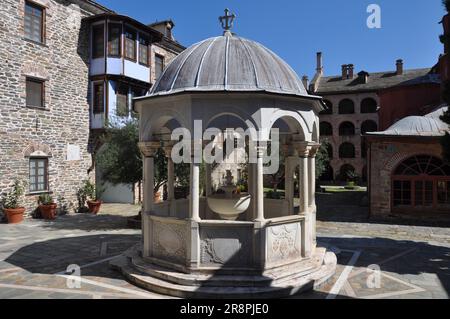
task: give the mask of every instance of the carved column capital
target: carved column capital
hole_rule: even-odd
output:
[[[317,153],[321,146],[321,144],[319,143],[311,143],[310,146],[311,148],[309,156],[312,157],[316,157]]]
[[[166,157],[170,158],[171,156],[172,150],[176,142],[174,141],[166,141],[164,142],[163,143],[163,149]]]
[[[294,142],[293,145],[298,154],[299,157],[308,157],[310,156],[311,148],[312,148],[309,142],[303,141],[301,142]]]
[[[141,152],[144,157],[154,157],[156,153],[161,146],[161,143],[158,141],[148,141],[144,142],[140,142],[138,145]]]

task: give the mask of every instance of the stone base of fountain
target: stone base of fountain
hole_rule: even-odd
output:
[[[326,283],[335,273],[337,260],[335,254],[323,248],[317,248],[312,257],[260,273],[255,272],[251,273],[221,274],[213,271],[209,272],[206,270],[201,272],[187,274],[159,266],[142,257],[140,244],[129,250],[123,255],[109,263],[113,268],[120,271],[130,282],[149,291],[181,298],[210,298],[214,299],[255,298],[279,298],[286,297],[317,288]]]

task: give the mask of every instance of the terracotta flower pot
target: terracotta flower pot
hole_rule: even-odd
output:
[[[22,222],[24,218],[25,208],[19,208],[15,209],[4,209],[5,215],[6,213],[7,219],[9,224],[17,224]]]
[[[101,201],[89,201],[87,202],[89,209],[89,213],[90,213],[97,215],[99,213],[102,203]]]
[[[56,217],[56,212],[57,206],[56,204],[53,204],[49,205],[40,205],[39,207],[42,217],[46,220],[54,220]]]

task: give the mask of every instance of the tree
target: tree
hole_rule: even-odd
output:
[[[140,183],[142,179],[143,166],[141,153],[138,146],[139,138],[139,130],[137,120],[134,119],[127,122],[122,126],[109,125],[101,139],[103,144],[96,156],[96,163],[102,173],[103,179],[114,185],[121,184],[133,184]],[[167,160],[163,150],[159,149],[156,154],[155,159],[155,181],[154,185],[156,191],[167,182]]]
[[[317,179],[321,177],[321,176],[326,170],[330,163],[330,160],[328,150],[329,142],[327,141],[323,141],[317,153],[316,158],[316,177]]]
[[[443,156],[445,160],[450,161],[450,134],[446,133],[441,139],[440,143],[441,143],[443,150]],[[450,106],[450,81],[448,80],[443,83],[442,99]],[[447,110],[441,118],[441,120],[450,125],[450,109]],[[448,47],[450,40],[448,35],[441,36],[441,41]],[[450,0],[443,0],[443,4],[448,12],[450,12]]]

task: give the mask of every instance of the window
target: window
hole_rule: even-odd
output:
[[[31,158],[29,162],[29,189],[31,193],[48,191],[48,158]]]
[[[320,125],[320,135],[325,136],[332,136],[333,134],[333,129],[331,124],[327,122],[321,122]]]
[[[361,134],[365,134],[368,132],[374,132],[378,131],[378,127],[377,123],[371,120],[366,120],[368,121],[364,121],[361,126]]]
[[[120,57],[121,55],[121,42],[122,26],[119,24],[109,24],[108,41],[108,55],[112,57]]]
[[[350,122],[345,122],[341,124],[339,128],[339,135],[342,136],[351,136],[355,135],[355,126]]]
[[[427,155],[417,155],[409,158],[402,162],[395,170],[392,177],[393,196],[393,203],[394,207],[405,206],[412,206],[421,209],[440,208],[448,210],[450,203],[450,165],[435,157]]]
[[[102,83],[95,83],[93,87],[93,96],[94,94],[93,103],[93,113],[96,114],[100,113],[104,113],[104,84]]]
[[[136,61],[136,32],[132,30],[128,29],[125,32],[125,58],[134,61]]]
[[[124,117],[128,116],[129,105],[128,100],[129,102],[128,95],[128,86],[124,85],[118,85],[118,88],[116,92],[116,112],[117,116]]]
[[[93,27],[92,36],[93,41],[92,44],[92,49],[93,51],[92,56],[94,59],[104,57],[104,25],[102,24],[103,25],[98,25]]]
[[[393,184],[393,192],[394,206],[407,206],[411,205],[411,198],[412,200],[411,191],[411,182],[409,181],[395,181]]]
[[[44,85],[44,81],[30,78],[26,78],[26,105],[30,107],[32,107],[45,108],[44,97],[44,91],[45,93]]]
[[[156,81],[161,75],[164,69],[164,57],[159,55],[155,55],[155,77]]]
[[[328,100],[324,100],[325,105],[326,103],[327,109],[321,112],[320,111],[320,115],[329,115],[333,114],[333,106],[332,102]]]
[[[149,64],[149,42],[147,38],[141,36],[139,40],[139,63],[143,65],[148,66]]]
[[[341,145],[339,149],[339,157],[342,158],[355,158],[355,148],[353,144],[347,142],[342,144]]]
[[[361,113],[376,113],[378,108],[377,103],[374,99],[370,98],[365,98],[361,103]]]
[[[339,114],[354,114],[355,112],[354,107],[354,103],[352,100],[348,99],[343,99],[339,104]]]
[[[24,24],[25,38],[36,42],[43,43],[44,41],[44,32],[45,10],[41,7],[36,5],[29,2],[25,2],[25,17]]]

